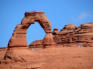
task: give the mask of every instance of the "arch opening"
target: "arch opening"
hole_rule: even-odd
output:
[[[28,29],[27,30],[26,36],[27,38],[26,37],[27,41],[28,46],[29,45],[36,40],[42,40],[45,36],[46,33],[45,32],[38,22],[33,23],[35,24],[30,25]]]

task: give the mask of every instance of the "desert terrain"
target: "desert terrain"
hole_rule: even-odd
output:
[[[31,12],[25,12],[25,15],[21,22],[21,24],[19,24],[16,26],[11,38],[10,39],[8,43],[8,47],[2,48],[0,48],[0,69],[93,69],[93,22],[88,23],[80,25],[79,27],[74,26],[76,25],[70,24],[66,25],[63,29],[59,31],[56,27],[53,31],[52,33],[50,21],[47,18],[44,13],[45,12],[37,11],[33,11]],[[41,26],[44,30],[46,34],[44,38],[41,40],[37,40],[33,42],[29,45],[28,46],[26,38],[27,30],[31,24],[34,24],[37,20]]]
[[[2,49],[0,49],[0,69],[93,69],[93,47],[68,47],[56,46],[52,46],[54,47],[49,47],[42,49],[44,48],[18,48],[13,50],[15,54],[19,55],[19,57],[21,56],[24,61],[19,61],[9,62],[5,62],[3,59],[4,56],[6,51],[6,48]]]

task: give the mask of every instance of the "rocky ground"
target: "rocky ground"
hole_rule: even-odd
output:
[[[5,55],[6,49],[7,48],[1,49],[0,50],[0,69],[93,69],[93,47],[63,47],[59,46],[57,47],[49,47],[44,49],[42,48],[32,48],[34,49],[28,48],[15,48],[11,51],[13,51],[15,55],[19,55],[17,56],[22,58],[21,59],[25,60],[23,61],[7,62],[3,61],[3,56]]]

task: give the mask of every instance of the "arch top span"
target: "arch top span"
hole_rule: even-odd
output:
[[[38,14],[44,14],[44,12],[40,11],[34,11],[30,12],[25,12],[25,16],[28,16]]]
[[[19,47],[23,46],[21,47],[25,46],[23,47],[28,46],[27,43],[26,36],[27,30],[31,24],[33,24],[37,21],[39,23],[46,33],[46,35],[42,41],[42,44],[51,44],[55,42],[53,42],[53,38],[51,32],[51,25],[49,21],[45,15],[44,12],[40,11],[34,11],[30,12],[25,12],[25,15],[21,22],[21,24],[18,24],[15,29],[13,34],[8,44],[8,47]],[[51,42],[52,40],[52,43]]]
[[[51,32],[51,25],[49,21],[45,15],[44,12],[38,11],[34,11],[30,12],[26,12],[25,14],[25,17],[23,19],[21,23],[24,27],[28,28],[31,24],[33,24],[37,21],[41,26],[44,30],[46,32]]]

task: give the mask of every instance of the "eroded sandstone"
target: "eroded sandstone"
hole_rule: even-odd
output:
[[[56,43],[57,44],[62,44],[60,45],[65,44],[69,44],[69,45],[73,43],[76,44],[78,45],[76,46],[80,45],[78,46],[85,46],[83,47],[91,46],[89,47],[93,46],[93,23],[85,23],[87,24],[83,24],[78,27],[74,26],[76,25],[70,24],[66,25],[61,31],[58,31],[58,29],[54,29],[54,31],[52,32],[54,40]]]
[[[8,47],[27,47],[28,46],[27,43],[26,36],[27,30],[31,24],[34,24],[36,20],[38,23],[39,23],[46,33],[46,35],[42,41],[42,45],[50,45],[54,44],[52,33],[51,29],[51,25],[49,21],[45,15],[44,12],[38,11],[34,11],[30,12],[26,12],[25,15],[25,16],[21,22],[21,24],[18,24],[15,29],[13,34],[9,42]]]

